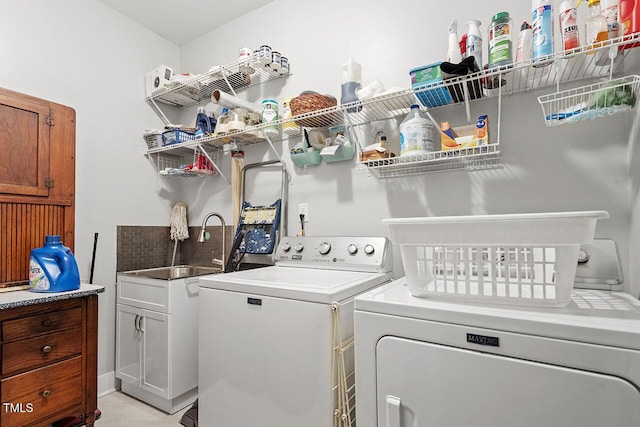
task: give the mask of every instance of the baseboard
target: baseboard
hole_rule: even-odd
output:
[[[111,371],[98,377],[98,398],[118,390],[120,387],[120,381],[116,379],[115,375],[115,371]]]

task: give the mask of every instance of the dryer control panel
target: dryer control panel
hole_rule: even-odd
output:
[[[281,239],[276,251],[275,258],[276,265],[315,268],[384,273],[391,271],[392,267],[391,242],[385,237],[306,236],[286,236]]]

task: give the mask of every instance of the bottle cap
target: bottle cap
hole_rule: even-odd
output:
[[[409,108],[414,109],[419,109],[419,105],[415,104],[414,104]]]
[[[46,235],[45,238],[45,245],[57,245],[61,243],[61,237],[58,235]]]
[[[500,12],[498,13],[492,17],[491,21],[493,21],[507,19],[509,18],[509,13],[507,12]]]
[[[526,21],[524,21],[521,26],[521,31],[528,29],[530,29],[532,28],[530,24]]]
[[[588,0],[588,7],[591,7],[592,6],[600,3],[600,0]]]

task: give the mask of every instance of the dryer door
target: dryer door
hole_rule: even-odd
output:
[[[457,348],[394,337],[384,337],[377,344],[377,398],[379,427],[514,427],[619,427],[640,426],[640,391],[630,383],[616,377]]]

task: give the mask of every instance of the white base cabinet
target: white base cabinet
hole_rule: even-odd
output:
[[[116,330],[116,377],[122,381],[121,391],[171,414],[176,412],[190,404],[197,398],[198,310],[198,278],[171,280],[153,279],[122,273],[118,274]]]

